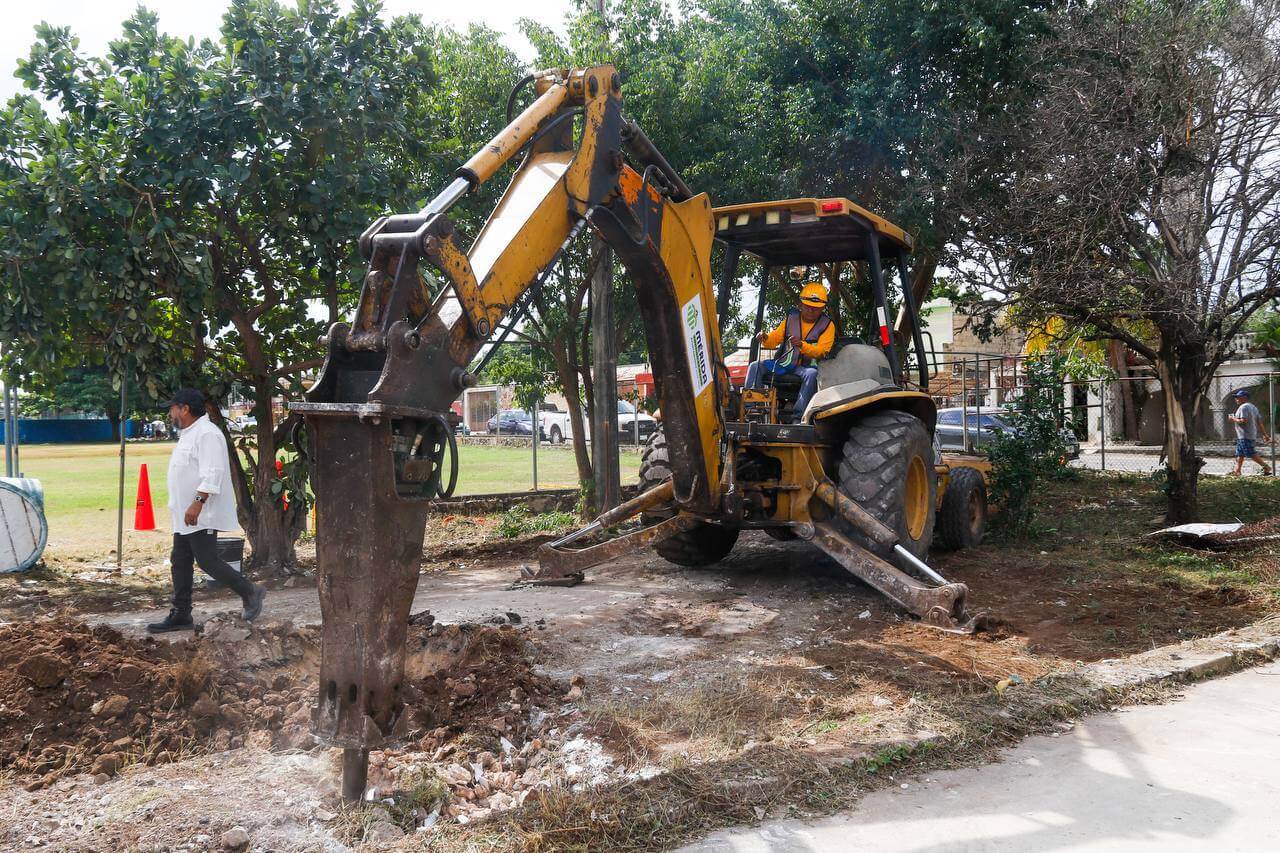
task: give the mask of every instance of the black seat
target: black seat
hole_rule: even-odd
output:
[[[860,345],[864,343],[863,339],[858,336],[839,336],[834,339],[832,348],[827,357],[828,358],[834,358],[840,351],[844,347],[850,345]]]

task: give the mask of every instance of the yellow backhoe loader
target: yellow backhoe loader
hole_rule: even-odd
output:
[[[542,71],[525,79],[533,101],[458,171],[455,180],[419,213],[379,218],[359,239],[368,268],[352,323],[335,323],[326,336],[327,358],[307,400],[291,407],[304,416],[318,516],[317,559],[323,622],[321,672],[314,731],[329,743],[344,748],[344,797],[358,799],[365,787],[368,751],[406,730],[401,697],[407,621],[417,581],[425,521],[432,499],[451,493],[458,471],[449,404],[476,379],[469,369],[501,324],[514,325],[566,246],[588,225],[623,261],[641,309],[663,424],[645,451],[642,492],[585,528],[544,547],[530,583],[573,583],[590,566],[647,544],[673,562],[689,565],[711,563],[728,553],[743,528],[762,528],[776,537],[806,539],[924,623],[947,631],[972,631],[964,584],[948,583],[924,562],[934,530],[940,480],[951,476],[931,443],[936,409],[928,394],[924,350],[909,287],[903,287],[903,307],[919,373],[913,388],[889,328],[884,266],[905,275],[910,238],[894,225],[844,199],[797,199],[714,209],[706,194],[694,194],[638,127],[623,116],[619,76],[611,66]],[[805,410],[784,423],[778,412],[793,391],[781,380],[761,392],[733,389],[725,363],[720,329],[744,252],[761,259],[767,272],[801,266],[824,272],[844,308],[848,335],[820,370],[819,390]],[[466,250],[448,214],[452,206],[518,156],[520,161],[495,211]],[[979,491],[967,474],[966,498],[948,511],[956,545],[980,530]],[[836,281],[851,264],[860,264],[871,293],[854,295]],[[727,249],[717,291],[712,275],[712,246],[718,238]],[[612,539],[609,530],[638,516],[645,523]],[[869,305],[871,321],[853,315],[856,304]],[[765,315],[762,283],[756,325]]]

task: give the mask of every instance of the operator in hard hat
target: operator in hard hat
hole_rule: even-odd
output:
[[[801,290],[799,307],[789,311],[786,317],[770,332],[757,334],[758,338],[766,348],[779,348],[775,358],[752,362],[747,370],[746,387],[759,388],[768,374],[778,375],[795,374],[801,378],[800,391],[792,410],[797,419],[801,416],[817,389],[818,370],[812,363],[830,354],[836,335],[835,324],[825,312],[828,301],[828,290],[818,281],[809,281]]]

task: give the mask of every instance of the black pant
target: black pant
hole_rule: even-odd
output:
[[[203,572],[236,592],[243,598],[247,597],[253,589],[253,585],[217,555],[217,532],[212,530],[203,530],[188,534],[174,534],[171,556],[171,574],[173,586],[173,608],[182,614],[190,614],[192,607],[193,563],[198,563]]]

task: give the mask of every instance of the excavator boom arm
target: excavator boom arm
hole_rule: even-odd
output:
[[[637,290],[673,460],[673,501],[692,513],[715,513],[720,502],[722,410],[727,395],[710,272],[713,217],[706,195],[692,195],[639,130],[622,117],[618,75],[611,66],[541,72],[533,77],[536,99],[458,171],[455,180],[419,213],[379,218],[359,239],[369,265],[353,320],[330,328],[325,364],[306,401],[292,408],[305,416],[317,510],[317,562],[323,622],[321,680],[314,720],[317,734],[346,751],[343,794],[352,799],[363,793],[366,752],[407,726],[401,697],[407,620],[416,587],[426,515],[431,499],[447,492],[442,471],[453,439],[448,407],[475,380],[467,369],[501,322],[515,323],[514,315],[585,223],[616,250]],[[452,206],[522,152],[523,157],[498,205],[469,249],[464,251],[448,214]],[[627,163],[627,150],[640,172]]]

